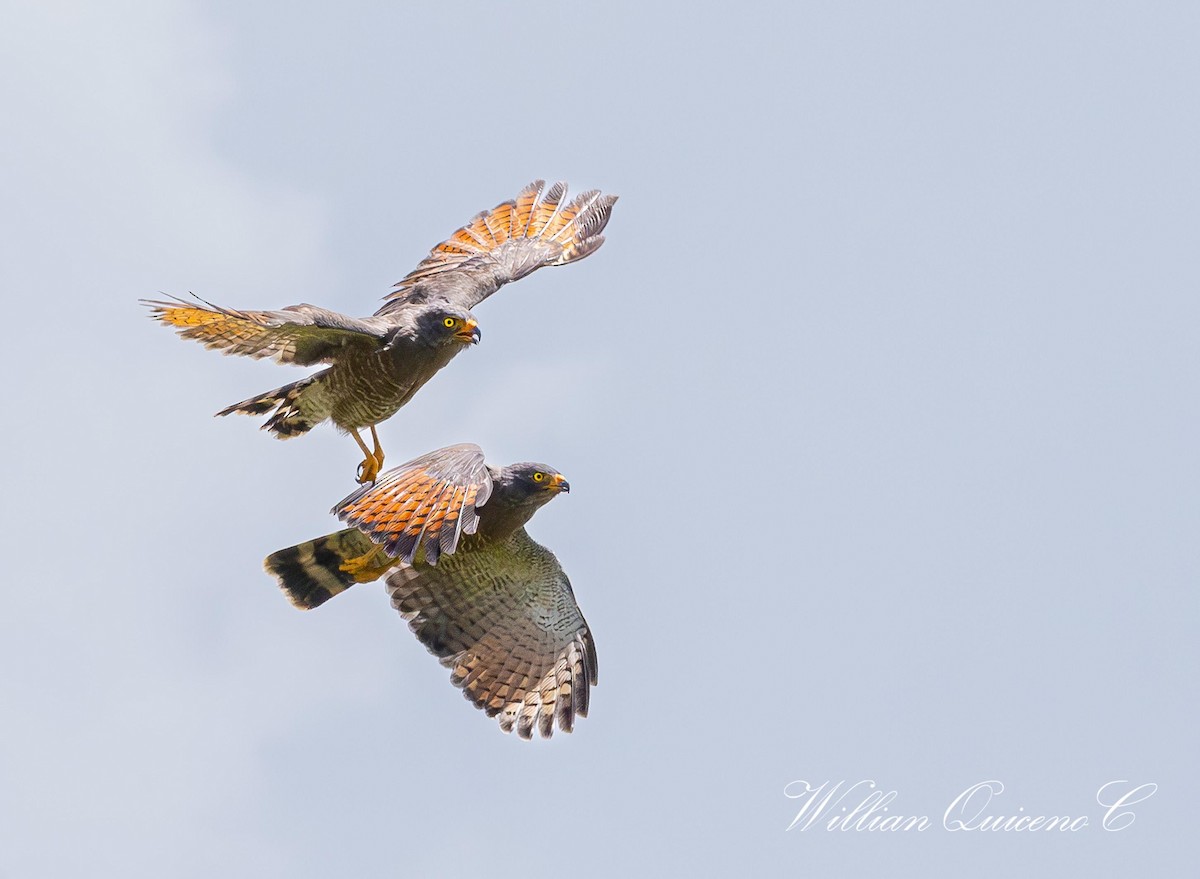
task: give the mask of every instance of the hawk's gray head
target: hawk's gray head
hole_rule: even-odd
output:
[[[469,311],[443,302],[423,306],[415,316],[414,325],[415,335],[418,340],[431,347],[454,346],[464,347],[479,342],[481,335],[476,319]]]
[[[479,508],[479,532],[495,539],[503,539],[528,522],[539,508],[560,494],[569,492],[569,484],[558,471],[544,464],[532,463],[518,463],[499,469],[488,465],[493,489],[485,504]]]
[[[493,501],[497,498],[515,506],[538,508],[562,493],[568,493],[570,488],[569,484],[560,472],[544,464],[528,462],[522,462],[505,467],[493,476]]]

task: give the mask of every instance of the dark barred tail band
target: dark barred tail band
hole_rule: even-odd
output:
[[[306,433],[323,420],[327,414],[314,417],[314,413],[306,412],[301,398],[318,390],[318,383],[325,373],[319,373],[255,397],[233,404],[215,414],[219,417],[234,414],[256,416],[276,410],[262,427],[283,440]]]
[[[353,574],[341,569],[347,560],[360,557],[372,551],[375,545],[357,529],[348,529],[274,552],[264,560],[264,569],[278,580],[279,584],[293,605],[301,609],[312,609],[360,581]]]

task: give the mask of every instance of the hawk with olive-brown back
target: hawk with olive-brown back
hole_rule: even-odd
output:
[[[562,474],[544,464],[522,463],[500,468],[488,466],[478,446],[465,444],[434,451],[381,475],[376,485],[361,488],[337,505],[333,512],[352,527],[272,553],[263,563],[297,608],[312,609],[355,584],[384,577],[392,602],[422,643],[452,671],[451,680],[473,704],[499,719],[501,728],[529,739],[535,730],[550,738],[555,724],[564,732],[572,731],[575,717],[587,715],[590,687],[598,681],[593,639],[566,576],[553,553],[532,540],[523,527],[540,507],[570,488]]]
[[[459,352],[481,337],[471,309],[504,285],[545,266],[563,265],[583,259],[603,244],[602,234],[617,197],[588,190],[567,203],[565,183],[556,183],[544,191],[544,182],[534,181],[513,199],[481,213],[440,244],[387,295],[385,304],[370,318],[354,318],[304,303],[274,311],[239,311],[198,300],[147,301],[156,319],[176,329],[179,335],[225,353],[305,366],[327,364],[326,368],[308,377],[225,408],[219,414],[271,415],[262,427],[282,439],[298,436],[327,420],[354,438],[365,456],[357,474],[361,483],[373,482],[385,459],[375,427],[398,411],[431,378]],[[369,427],[374,447],[369,449],[358,431]]]

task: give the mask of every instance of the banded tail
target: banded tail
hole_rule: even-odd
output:
[[[348,561],[365,557],[376,549],[377,545],[355,528],[350,528],[274,552],[264,560],[264,569],[278,580],[280,586],[293,605],[303,610],[316,607],[359,582],[369,582],[378,578],[384,570],[359,566],[358,574],[346,569]]]
[[[233,414],[261,415],[276,410],[261,427],[282,439],[288,439],[305,433],[330,416],[325,400],[324,371],[227,407],[215,414],[221,416]]]

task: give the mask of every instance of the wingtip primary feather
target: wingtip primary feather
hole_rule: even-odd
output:
[[[567,203],[567,183],[559,180],[546,189],[543,179],[530,182],[515,197],[479,214],[437,246],[385,296],[385,300],[418,301],[431,293],[418,285],[431,286],[465,302],[464,307],[473,307],[501,286],[525,276],[543,266],[563,265],[580,260],[596,250],[602,242],[591,242],[604,229],[617,198],[593,189],[580,193]],[[440,280],[456,272],[466,273],[460,281],[444,281],[442,288],[436,288]],[[395,306],[391,303],[380,308],[380,313]]]

